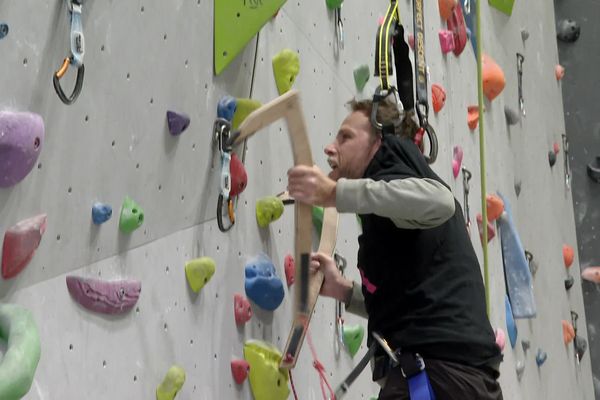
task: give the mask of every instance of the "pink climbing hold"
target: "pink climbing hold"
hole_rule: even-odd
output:
[[[12,278],[18,274],[25,268],[32,258],[40,243],[42,237],[46,229],[47,217],[45,213],[22,221],[5,231],[2,256],[2,278],[7,279]]]
[[[292,255],[291,254],[287,254],[284,259],[284,267],[286,278],[286,280],[288,287],[295,283],[295,261]]]
[[[382,25],[385,20],[385,16],[380,16],[378,19],[378,25]]]
[[[252,315],[252,311],[251,306],[249,301],[246,297],[241,294],[236,293],[234,296],[234,310],[235,320],[237,325],[243,325],[251,319]]]
[[[39,155],[44,141],[45,132],[44,123],[42,117],[37,114],[26,112],[0,111],[0,187],[9,187],[15,185],[27,176],[37,161]]]
[[[506,342],[506,336],[503,330],[499,328],[495,330],[495,341],[501,352],[504,350]]]
[[[141,282],[136,280],[107,281],[96,279],[73,276],[66,276],[66,284],[69,292],[73,299],[86,309],[100,313],[107,314],[120,314],[125,313],[133,308],[138,301],[141,291]]]
[[[452,32],[448,30],[440,30],[439,33],[439,39],[441,47],[442,53],[445,54],[454,50],[455,48],[454,36],[453,32]]]
[[[557,155],[560,151],[560,147],[558,143],[556,142],[554,142],[553,147],[553,152]]]
[[[415,42],[414,36],[413,34],[409,34],[408,37],[408,43],[410,47],[410,48],[414,50]]]
[[[231,371],[235,381],[238,384],[242,384],[247,378],[250,367],[249,363],[245,360],[241,359],[235,359],[231,361]]]
[[[565,73],[565,68],[559,64],[555,66],[555,72],[556,80],[559,81],[564,77]]]
[[[453,147],[453,156],[452,165],[454,178],[457,178],[461,170],[461,168],[463,157],[463,150],[461,146],[458,145]]]
[[[476,216],[481,243],[483,243],[483,219],[482,214],[478,213]],[[488,221],[487,224],[487,234],[488,244],[495,236],[495,230],[492,223]]]

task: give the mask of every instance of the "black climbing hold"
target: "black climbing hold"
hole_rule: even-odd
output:
[[[549,151],[548,154],[548,158],[550,167],[553,167],[556,162],[556,155],[554,151]]]
[[[517,197],[519,197],[521,190],[521,185],[522,185],[520,180],[515,180],[514,185],[515,193]]]
[[[0,23],[0,39],[2,39],[6,36],[8,35],[9,29],[8,25],[5,23]]]
[[[582,337],[578,335],[576,335],[574,339],[574,345],[577,353],[577,357],[579,361],[581,360],[587,348],[587,340]]]
[[[579,38],[580,34],[580,27],[578,23],[572,20],[568,19],[564,19],[559,21],[557,25],[557,36],[559,40],[570,43],[575,42]]]
[[[596,157],[594,162],[587,165],[587,171],[588,175],[594,182],[599,183],[600,183],[600,157]]]
[[[507,121],[508,125],[513,125],[517,124],[520,120],[520,115],[513,109],[508,106],[505,106],[504,109],[506,121]]]
[[[574,283],[574,279],[573,276],[570,276],[564,280],[565,289],[568,290],[572,287]]]

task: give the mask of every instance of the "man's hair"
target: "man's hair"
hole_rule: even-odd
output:
[[[412,141],[419,127],[414,118],[415,113],[414,110],[404,112],[402,116],[395,102],[391,101],[389,96],[381,101],[377,109],[377,113],[376,117],[378,122],[385,124],[393,124],[395,134],[401,137],[409,137]],[[363,112],[370,120],[374,102],[370,99],[356,100],[355,98],[346,103],[352,112]],[[373,135],[380,134],[380,131],[371,125]]]

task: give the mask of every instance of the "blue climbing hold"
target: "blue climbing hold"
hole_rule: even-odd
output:
[[[506,317],[507,331],[510,341],[512,349],[515,347],[517,339],[517,329],[514,318],[510,301],[508,296],[505,296],[505,303]]]
[[[180,134],[187,129],[190,123],[190,118],[185,114],[172,111],[167,111],[167,121],[170,134],[175,136]]]
[[[111,218],[112,214],[112,208],[110,205],[101,203],[95,203],[92,208],[92,219],[94,224],[99,225],[107,221]]]
[[[9,29],[8,25],[5,23],[0,23],[0,39],[2,39],[6,36],[8,35]]]
[[[538,349],[538,351],[536,355],[536,362],[539,368],[547,359],[547,353],[543,351],[540,349]]]
[[[218,103],[217,110],[217,114],[218,118],[222,118],[230,122],[232,121],[237,107],[237,100],[233,96],[226,95],[220,99]]]
[[[248,262],[245,267],[245,290],[247,297],[261,308],[270,311],[275,310],[282,302],[284,296],[283,281],[277,276],[274,264],[266,255],[261,254]]]

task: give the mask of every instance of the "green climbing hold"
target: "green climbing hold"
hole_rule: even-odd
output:
[[[188,261],[185,265],[185,272],[188,283],[191,289],[197,294],[208,282],[212,277],[216,269],[216,263],[211,257],[202,257]]]
[[[27,394],[33,381],[40,357],[41,350],[39,334],[31,312],[17,305],[9,304],[0,304],[0,339],[7,341],[7,351],[0,360],[0,400],[19,400]]]
[[[274,56],[272,60],[272,65],[278,91],[280,95],[282,95],[291,89],[298,74],[300,69],[300,61],[297,53],[289,49],[284,49]]]
[[[313,225],[317,231],[319,236],[321,235],[323,220],[324,211],[323,207],[316,206],[312,206],[312,219]]]
[[[185,371],[183,368],[176,365],[171,366],[161,384],[157,387],[156,392],[156,400],[173,400],[178,392],[182,387],[185,381],[186,377]]]
[[[214,70],[216,75],[220,74],[235,58],[244,48],[246,45],[273,16],[282,7],[286,0],[253,0],[249,1],[231,0],[219,0],[214,2]]]
[[[345,325],[343,329],[343,341],[351,356],[354,357],[360,348],[364,337],[364,329],[362,325],[349,326]]]
[[[144,221],[144,213],[141,207],[133,200],[130,197],[126,196],[122,205],[120,216],[119,226],[120,230],[126,233],[131,233],[142,225]]]
[[[256,217],[258,225],[262,228],[267,227],[271,222],[275,221],[280,218],[284,210],[284,206],[283,202],[280,198],[273,196],[268,196],[258,200],[256,203]]]
[[[252,392],[255,400],[285,400],[289,397],[288,378],[288,374],[286,370],[278,368],[282,357],[278,349],[267,343],[256,340],[247,340],[244,345],[244,357],[250,366],[249,377]]]
[[[326,4],[329,9],[334,9],[341,8],[343,1],[344,0],[326,0]]]
[[[243,98],[237,98],[237,106],[233,117],[232,124],[232,129],[235,130],[239,127],[249,114],[263,105],[260,102],[255,100]]]
[[[368,81],[370,76],[370,72],[369,67],[367,64],[363,64],[354,69],[354,72],[353,72],[355,84],[359,92],[362,92],[365,86]]]
[[[489,0],[489,4],[493,7],[506,14],[510,16],[512,13],[513,8],[515,0]]]

